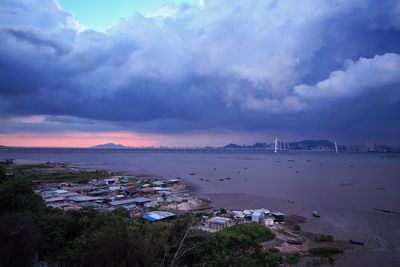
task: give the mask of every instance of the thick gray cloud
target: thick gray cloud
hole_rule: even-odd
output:
[[[203,1],[198,5],[167,5],[148,18],[136,13],[103,33],[83,29],[68,12],[63,11],[55,1],[5,0],[0,6],[0,114],[4,122],[1,130],[9,132],[20,130],[45,131],[76,129],[89,131],[118,129],[162,133],[220,130],[243,131],[271,131],[294,132],[299,136],[332,136],[332,132],[339,132],[342,139],[370,138],[397,142],[400,135],[399,103],[400,51],[399,1],[346,0],[326,1]],[[39,115],[47,115],[53,120],[27,126],[5,121],[12,116]],[[61,121],[54,124],[55,120],[68,117],[82,122],[69,123]]]
[[[382,90],[381,88],[387,88],[393,85],[396,86],[400,86],[400,55],[398,54],[389,53],[381,56],[378,55],[371,59],[361,58],[355,62],[350,60],[346,62],[344,70],[337,70],[330,73],[329,78],[319,82],[314,86],[304,85],[298,85],[294,87],[296,96],[306,99],[321,99],[325,98],[330,99],[338,97],[351,97],[359,95],[362,95],[369,90]],[[399,100],[400,92],[393,92],[392,99],[390,100]],[[386,93],[385,91],[380,93]]]

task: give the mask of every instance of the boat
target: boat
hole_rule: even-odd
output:
[[[313,211],[313,217],[320,218],[320,216],[318,212],[317,211]]]
[[[286,240],[287,243],[297,245],[301,245],[303,242],[301,240],[295,239],[290,239]]]
[[[350,238],[349,242],[352,244],[363,246],[365,244],[363,242],[352,240]]]

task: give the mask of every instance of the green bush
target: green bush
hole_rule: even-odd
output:
[[[285,261],[290,264],[297,264],[300,258],[300,254],[298,253],[294,253],[296,254],[288,255],[285,260]]]
[[[25,212],[32,213],[39,212],[39,210],[44,208],[43,202],[40,196],[36,195],[32,190],[32,187],[29,181],[23,178],[16,177],[5,180],[0,184],[0,214],[3,214],[7,212]]]
[[[272,249],[271,247],[268,251],[272,253],[279,253],[280,251],[278,248],[274,247]]]
[[[0,181],[7,178],[6,175],[6,168],[4,164],[2,163],[0,163]]]
[[[239,224],[232,226],[217,233],[220,238],[225,240],[227,244],[226,245],[231,247],[234,246],[255,246],[262,242],[274,239],[274,235],[267,227],[263,226],[265,225],[244,223],[245,224]]]
[[[15,215],[6,214],[0,217],[0,266],[32,266],[32,258],[38,253],[39,247],[40,233],[38,228],[29,219],[21,218]]]

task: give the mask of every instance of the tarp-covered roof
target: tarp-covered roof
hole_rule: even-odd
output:
[[[170,212],[162,211],[152,211],[154,212],[145,213],[143,216],[143,218],[151,221],[156,221],[168,218],[175,216],[175,214]]]

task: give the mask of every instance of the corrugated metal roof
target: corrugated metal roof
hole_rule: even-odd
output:
[[[56,189],[58,190],[54,190],[55,193],[60,194],[68,193],[69,191],[61,189]]]
[[[136,197],[138,198],[133,198],[121,200],[111,202],[110,204],[113,206],[123,205],[133,203],[141,203],[150,202],[151,200],[151,199],[140,197]]]
[[[70,197],[69,199],[76,202],[92,201],[104,199],[103,197],[99,197],[83,196],[73,196],[75,197]]]
[[[90,195],[103,194],[105,194],[111,192],[111,190],[105,189],[100,189],[102,190],[97,190],[91,191],[86,194]]]
[[[230,221],[230,219],[229,218],[221,217],[214,217],[208,220],[209,223],[224,224]]]
[[[145,213],[143,216],[143,218],[151,221],[156,221],[168,218],[175,216],[175,214],[170,212],[162,211],[152,211],[154,212]]]
[[[150,202],[151,200],[151,199],[143,197],[138,197],[136,198],[132,198],[134,199],[136,203],[141,203]]]
[[[51,197],[53,198],[48,198],[44,199],[46,203],[57,202],[57,201],[61,201],[65,199],[64,197]]]
[[[162,190],[164,191],[157,191],[157,193],[167,195],[173,194],[169,191],[166,191]]]

